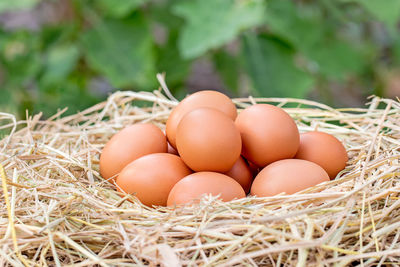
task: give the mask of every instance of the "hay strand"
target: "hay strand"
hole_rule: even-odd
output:
[[[376,97],[370,99],[367,108],[335,109],[320,103],[307,100],[279,98],[245,98],[233,99],[239,110],[255,103],[272,103],[283,107],[296,121],[301,132],[317,129],[334,135],[345,143],[350,157],[347,168],[334,180],[314,187],[294,195],[282,195],[266,198],[247,198],[224,203],[212,197],[205,197],[198,206],[173,209],[162,207],[151,208],[144,206],[132,196],[120,197],[111,184],[103,180],[99,174],[99,154],[106,141],[125,125],[141,122],[152,122],[163,130],[170,111],[178,103],[169,93],[165,83],[161,83],[160,92],[115,92],[104,102],[71,116],[63,116],[64,109],[46,120],[41,120],[41,115],[29,116],[24,120],[16,120],[12,114],[0,113],[1,131],[6,133],[0,142],[0,169],[3,191],[0,225],[1,238],[0,261],[3,265],[78,266],[204,266],[295,266],[348,265],[381,266],[400,263],[400,223],[400,102]],[[146,107],[137,107],[138,102],[147,102]],[[162,74],[157,79],[164,81]]]

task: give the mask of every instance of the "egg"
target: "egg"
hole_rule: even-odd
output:
[[[299,147],[299,132],[295,122],[283,109],[269,104],[256,104],[245,109],[238,115],[235,123],[241,134],[243,144],[242,153],[244,157],[258,166],[263,167],[275,161],[294,157]]]
[[[208,194],[215,196],[219,196],[224,201],[228,201],[245,197],[245,193],[240,184],[233,179],[223,174],[212,172],[199,172],[188,175],[177,183],[176,184],[171,191],[168,197],[168,206],[177,205],[198,201],[203,195]]]
[[[166,132],[168,140],[173,147],[176,148],[176,133],[178,125],[182,118],[189,112],[201,107],[207,107],[214,108],[224,113],[234,121],[237,115],[237,111],[235,106],[229,97],[219,92],[215,91],[207,90],[203,90],[205,91],[200,91],[188,96],[184,99],[174,108],[169,117],[166,124]]]
[[[135,160],[123,169],[116,179],[116,186],[123,192],[134,195],[144,204],[148,206],[156,205],[159,206],[166,206],[167,204],[168,196],[171,190],[177,182],[192,172],[178,156],[167,153],[157,153],[153,154],[147,155]]]
[[[330,175],[330,179],[334,179],[340,171],[345,168],[348,157],[346,150],[342,143],[338,139],[331,135],[327,133],[316,131],[300,134],[300,146],[296,155],[295,158],[307,160],[316,163],[322,167]]]
[[[240,156],[242,144],[241,143],[241,136],[232,119],[223,113],[215,109],[209,108],[199,108],[188,113],[183,117],[177,128],[176,138],[177,150],[183,161],[194,171],[208,171],[225,172],[231,169]]]
[[[134,124],[123,129],[116,134],[107,142],[100,155],[100,173],[103,178],[112,181],[112,177],[116,176],[124,167],[134,160],[139,158],[142,156],[153,153],[160,153],[167,152],[167,141],[165,136],[161,130],[153,124],[147,123],[141,124]]]
[[[250,168],[242,157],[239,157],[239,158],[233,166],[229,171],[224,173],[226,175],[232,178],[240,184],[243,188],[246,194],[250,191],[251,184],[253,180],[252,172],[251,172]]]
[[[251,195],[262,197],[273,196],[280,193],[292,194],[326,181],[329,181],[329,176],[324,169],[315,163],[309,161],[297,159],[285,159],[272,163],[261,170],[254,180],[251,189]]]

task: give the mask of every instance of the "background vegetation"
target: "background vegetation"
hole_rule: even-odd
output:
[[[26,108],[31,112],[43,111],[47,117],[62,108],[69,107],[68,112],[75,112],[103,99],[113,90],[152,90],[157,88],[156,72],[165,72],[168,85],[173,93],[180,98],[189,92],[201,89],[217,89],[234,96],[251,94],[261,96],[308,97],[336,106],[358,106],[366,101],[365,97],[372,94],[394,97],[400,94],[400,39],[397,26],[400,13],[400,0],[307,0],[301,1],[279,0],[121,0],[5,0],[0,3],[0,110],[15,112],[24,118]]]

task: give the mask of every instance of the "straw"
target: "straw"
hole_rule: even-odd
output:
[[[112,185],[99,176],[99,155],[104,145],[110,137],[125,126],[142,122],[151,122],[164,130],[170,110],[178,104],[168,92],[163,75],[159,75],[162,91],[148,92],[115,92],[106,101],[71,116],[63,116],[64,109],[45,121],[39,115],[29,116],[24,120],[17,120],[12,114],[0,113],[0,124],[7,133],[0,142],[0,174],[3,167],[0,218],[0,261],[3,265],[18,266],[158,266],[295,266],[348,265],[379,266],[399,264],[400,254],[399,230],[400,210],[400,103],[394,100],[372,97],[365,108],[335,109],[320,103],[299,99],[271,98],[247,98],[233,99],[239,110],[255,103],[273,103],[281,106],[294,118],[301,133],[317,129],[334,135],[344,143],[350,158],[346,167],[336,179],[292,195],[282,195],[266,198],[249,197],[225,203],[213,197],[205,197],[196,207],[186,206],[174,209],[165,207],[146,207],[130,195],[121,199]],[[136,101],[148,102],[147,108],[135,106]]]

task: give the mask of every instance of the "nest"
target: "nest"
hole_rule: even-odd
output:
[[[281,195],[265,198],[250,197],[225,203],[211,197],[205,197],[197,206],[172,209],[164,207],[151,208],[144,206],[132,196],[120,197],[111,184],[103,180],[99,174],[99,156],[102,148],[109,138],[126,125],[141,122],[152,122],[163,130],[170,111],[178,102],[160,91],[139,92],[115,92],[104,102],[71,116],[62,116],[63,110],[46,120],[40,120],[40,114],[18,121],[10,114],[0,113],[0,122],[3,137],[0,143],[0,171],[3,188],[1,196],[0,223],[1,240],[0,265],[25,266],[139,266],[143,265],[158,266],[299,266],[348,265],[381,266],[400,263],[400,163],[400,104],[392,99],[370,98],[367,108],[335,109],[319,103],[305,100],[281,98],[243,98],[233,99],[239,110],[255,103],[272,103],[283,107],[296,121],[301,132],[317,129],[332,134],[345,143],[350,159],[346,168],[336,179],[293,195]]]

